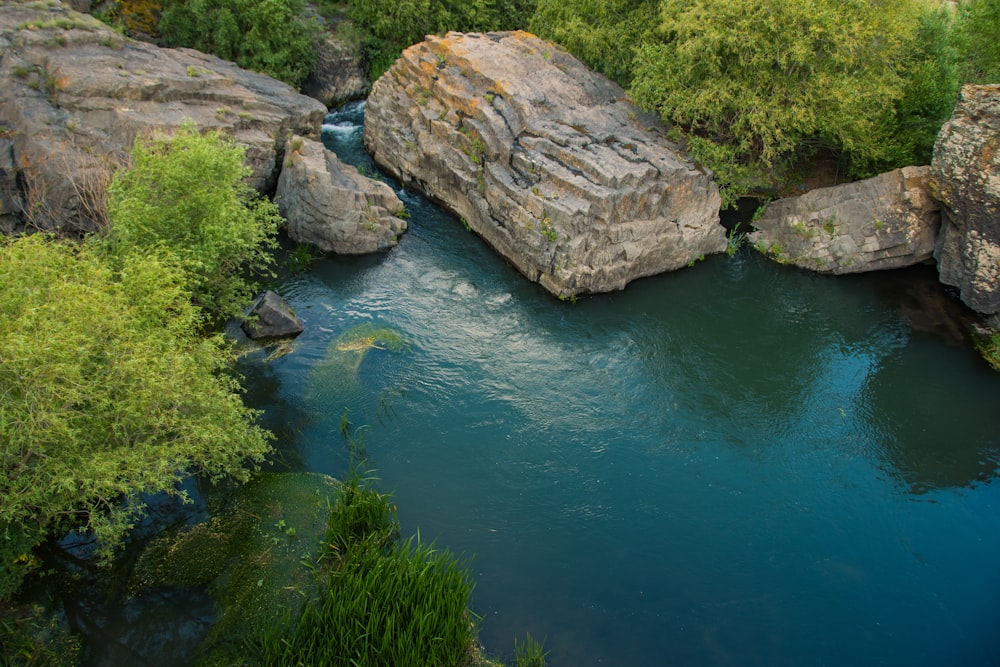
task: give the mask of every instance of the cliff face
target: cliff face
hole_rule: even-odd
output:
[[[1000,85],[964,86],[952,117],[939,133],[932,162],[934,187],[942,206],[942,229],[934,254],[938,262],[939,276],[942,282],[959,288],[962,300],[971,308],[986,315],[1000,315]]]
[[[633,279],[683,267],[701,256],[725,249],[725,231],[718,223],[720,198],[712,177],[686,160],[662,134],[657,123],[629,103],[618,85],[594,73],[558,47],[523,32],[487,34],[457,34],[431,38],[406,50],[396,64],[374,85],[366,109],[365,144],[380,164],[408,185],[443,203],[466,221],[471,228],[530,279],[561,296],[621,289]]]
[[[122,163],[136,136],[176,127],[188,119],[203,129],[219,129],[231,135],[246,148],[252,186],[267,192],[275,187],[286,137],[294,133],[317,136],[326,109],[324,105],[271,78],[240,69],[233,64],[189,49],[166,49],[124,38],[92,17],[60,5],[9,2],[0,5],[0,133],[0,214],[12,209],[16,213],[0,217],[0,227],[9,230],[21,225],[52,231],[90,231],[96,227],[93,198],[115,167]]]

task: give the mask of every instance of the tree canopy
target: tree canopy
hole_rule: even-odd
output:
[[[113,254],[144,253],[161,246],[174,254],[188,277],[188,286],[196,302],[213,318],[238,317],[252,298],[255,285],[247,276],[267,274],[280,216],[274,203],[258,197],[243,180],[250,170],[244,165],[244,149],[218,132],[201,133],[190,123],[171,135],[158,135],[136,141],[131,154],[131,167],[116,173],[108,191],[108,217],[110,222],[106,241]]]
[[[163,0],[162,17],[159,23],[159,30],[168,45],[194,48],[234,62],[246,69],[264,73],[293,85],[300,85],[312,69],[315,61],[314,41],[318,33],[317,24],[305,19],[305,0]]]
[[[202,315],[191,299],[184,270],[168,252],[126,256],[118,269],[112,269],[94,246],[67,243],[36,236],[0,240],[0,351],[0,514],[0,535],[5,571],[0,576],[0,598],[17,587],[18,568],[6,569],[25,554],[9,553],[9,548],[29,548],[48,537],[80,526],[96,535],[105,553],[110,554],[143,507],[143,496],[162,491],[175,493],[175,484],[188,474],[244,477],[246,460],[260,461],[269,448],[269,435],[256,424],[256,413],[244,406],[238,381],[228,372],[232,355],[220,336],[201,336]]]

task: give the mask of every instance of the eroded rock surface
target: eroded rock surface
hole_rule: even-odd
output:
[[[780,261],[823,273],[840,274],[899,268],[927,261],[932,256],[940,222],[939,206],[932,197],[929,185],[930,167],[906,167],[858,182],[813,190],[801,196],[782,199],[769,203],[764,212],[753,224],[757,230],[748,236],[755,247]]]
[[[1000,313],[1000,85],[964,86],[952,117],[941,130],[936,141],[932,163],[934,184],[937,196],[942,204],[942,229],[935,253],[941,282],[959,288],[962,302],[982,314],[993,315]]]
[[[413,45],[373,87],[366,109],[364,143],[380,164],[410,186],[445,204],[526,276],[559,295],[618,290],[634,279],[682,267],[704,255],[724,250],[726,233],[718,223],[720,197],[711,175],[687,161],[663,135],[655,119],[647,117],[626,100],[622,90],[556,46],[524,32],[480,34],[450,34]]]
[[[407,228],[404,205],[389,185],[360,174],[356,168],[341,161],[320,142],[296,136],[289,140],[284,164],[277,187],[276,201],[282,214],[287,220],[286,231],[292,240],[313,245],[324,251],[342,254],[362,254],[385,250],[396,245],[398,238]]]
[[[68,231],[89,231],[96,227],[90,199],[123,159],[137,135],[173,128],[190,119],[200,128],[223,130],[246,148],[252,186],[266,192],[274,187],[286,137],[292,134],[317,135],[326,111],[324,105],[271,78],[241,69],[231,63],[189,49],[166,49],[124,38],[92,17],[59,4],[7,2],[0,5],[0,129],[11,142],[11,155],[22,185],[17,206],[26,213],[23,223],[35,228]]]

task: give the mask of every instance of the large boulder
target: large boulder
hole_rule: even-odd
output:
[[[233,64],[189,49],[166,49],[125,38],[87,14],[78,13],[59,3],[5,3],[0,7],[0,125],[12,143],[13,160],[20,177],[26,224],[43,230],[88,231],[101,224],[94,217],[100,193],[114,167],[122,163],[136,136],[173,128],[190,119],[200,128],[223,130],[246,148],[251,185],[266,192],[275,186],[286,136],[293,134],[317,135],[326,111],[324,105],[267,76],[242,70]]]
[[[813,190],[803,195],[770,202],[753,224],[756,230],[748,237],[755,247],[782,262],[823,273],[840,274],[899,268],[930,260],[932,256],[940,222],[940,210],[929,188],[930,166],[902,168],[862,181]]]
[[[942,205],[942,229],[935,252],[941,282],[958,288],[963,302],[980,313],[994,315],[1000,313],[1000,85],[964,86],[952,117],[941,130],[935,144],[932,165],[936,194]]]
[[[287,219],[286,232],[292,240],[313,245],[326,252],[342,254],[363,254],[385,250],[397,244],[398,237],[406,230],[405,207],[392,189],[385,183],[363,176],[355,167],[342,162],[320,142],[296,136],[290,139],[286,151],[285,165],[278,181],[276,201],[282,214]]]
[[[364,142],[378,163],[408,185],[443,203],[524,274],[557,295],[618,290],[634,279],[682,267],[702,256],[726,248],[725,230],[718,224],[720,197],[711,175],[685,159],[665,136],[655,119],[643,115],[614,83],[590,70],[562,49],[525,32],[435,36],[410,48],[373,86],[365,112]]]

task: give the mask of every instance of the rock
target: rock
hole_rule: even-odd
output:
[[[28,226],[49,230],[90,231],[101,224],[93,217],[92,200],[139,136],[179,126],[184,120],[192,120],[199,128],[223,130],[246,148],[252,186],[268,193],[275,185],[285,140],[290,134],[318,135],[326,107],[277,80],[241,69],[231,63],[188,49],[166,49],[125,38],[87,14],[78,13],[62,5],[49,8],[39,3],[2,3],[0,15],[0,124],[13,143],[13,158],[21,179]]]
[[[356,168],[342,162],[319,142],[296,136],[291,139],[286,149],[285,165],[279,179],[276,198],[281,213],[287,219],[286,232],[293,241],[312,244],[324,251],[342,254],[361,254],[382,251],[396,245],[398,237],[407,229],[404,205],[387,184],[361,175]]]
[[[986,315],[1000,314],[1000,85],[964,86],[952,117],[941,130],[936,141],[932,163],[934,188],[942,206],[942,229],[934,255],[937,260],[941,282],[958,288],[963,302],[974,310]]]
[[[353,53],[347,46],[334,35],[326,34],[316,47],[316,62],[314,68],[302,86],[302,93],[316,99],[331,108],[351,100],[363,98],[370,89],[370,84],[361,58]]]
[[[266,290],[257,299],[248,312],[249,319],[242,321],[241,328],[251,339],[295,337],[304,330],[302,321],[297,317],[281,296],[270,290]]]
[[[13,145],[11,140],[0,134],[0,234],[10,234],[17,228],[20,214],[24,207],[16,181],[16,169],[13,154]]]
[[[626,100],[620,87],[589,69],[560,48],[521,31],[508,33],[470,34],[449,33],[412,46],[373,86],[366,108],[364,139],[377,162],[407,184],[447,206],[522,273],[559,296],[622,289],[630,280],[686,266],[694,259],[726,248],[725,230],[718,223],[720,196],[711,175],[683,158],[653,118],[647,117]]]
[[[940,210],[929,188],[930,166],[897,169],[866,180],[813,190],[801,196],[777,200],[768,204],[763,214],[752,223],[757,230],[747,238],[755,247],[780,261],[822,273],[843,274],[906,267],[929,260],[932,255],[940,222]]]

